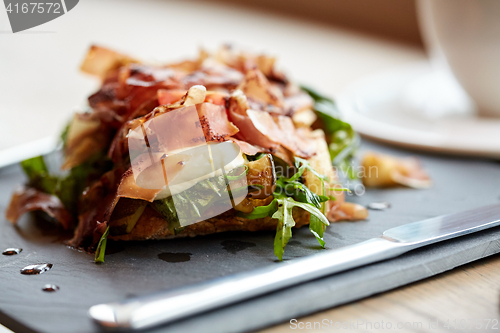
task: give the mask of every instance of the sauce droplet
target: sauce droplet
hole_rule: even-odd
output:
[[[60,289],[59,288],[57,285],[55,285],[51,284],[47,284],[43,286],[42,290],[46,292],[54,292]]]
[[[383,210],[387,209],[391,207],[390,203],[386,202],[374,202],[367,205],[367,208],[373,210]]]
[[[233,254],[235,254],[240,251],[244,250],[250,247],[254,247],[257,245],[254,243],[236,240],[226,240],[222,242],[221,243],[221,244],[225,250]]]
[[[2,253],[4,255],[16,255],[20,253],[21,251],[22,253],[22,248],[9,248],[5,249]]]
[[[49,263],[43,263],[39,264],[29,265],[23,268],[20,272],[24,275],[36,275],[41,274],[51,269],[53,265]]]
[[[192,254],[190,253],[179,253],[166,252],[158,254],[158,258],[164,261],[172,263],[189,261]]]

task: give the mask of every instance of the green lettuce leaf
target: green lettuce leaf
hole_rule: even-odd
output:
[[[274,199],[269,205],[265,206],[261,206],[255,207],[253,211],[251,213],[247,214],[240,212],[237,213],[238,216],[243,217],[247,219],[254,219],[263,218],[267,216],[271,216],[276,212],[277,208],[277,199]]]
[[[169,197],[164,199],[156,200],[153,202],[156,209],[164,218],[167,221],[169,230],[171,233],[176,234],[183,230],[179,222],[173,198]]]
[[[282,176],[278,178],[275,193],[275,197],[279,197],[292,196],[296,201],[309,203],[318,208],[321,208],[321,203],[330,200],[327,196],[318,195],[311,191],[306,185],[299,181],[306,169],[311,172],[323,182],[329,178],[324,175],[320,174],[310,166],[309,162],[299,157],[295,157],[295,165],[297,169],[297,172],[289,178]]]
[[[307,87],[300,87],[306,92],[315,100],[314,110],[320,121],[321,127],[325,132],[329,146],[329,150],[332,162],[336,166],[342,169],[351,179],[355,179],[356,175],[352,167],[354,155],[359,147],[360,143],[360,139],[356,132],[352,129],[351,125],[341,120],[340,119],[340,113],[334,101],[330,98],[326,97],[312,89]]]
[[[276,199],[278,208],[272,217],[278,219],[278,224],[274,244],[274,252],[278,259],[282,261],[283,254],[286,246],[289,240],[292,236],[291,228],[295,225],[292,212],[294,207],[298,207],[307,211],[311,214],[311,218],[314,217],[313,221],[314,225],[314,231],[319,234],[322,242],[322,238],[323,232],[318,233],[316,223],[321,223],[328,227],[329,222],[320,210],[312,205],[311,204],[298,202],[289,197],[282,198]],[[322,247],[324,245],[323,241]]]
[[[48,169],[45,163],[43,156],[38,156],[22,161],[21,166],[23,170],[28,177],[28,185],[40,191],[50,194],[54,194],[56,190],[59,179],[56,177],[49,175]]]
[[[55,193],[60,199],[67,209],[75,214],[77,210],[78,201],[83,191],[93,180],[97,180],[106,172],[112,169],[113,164],[109,158],[103,153],[98,153],[93,156],[83,163],[71,169],[67,175],[60,177]]]
[[[316,194],[300,181],[303,174],[306,169],[310,171],[322,181],[327,180],[326,176],[320,174],[313,169],[306,160],[297,157],[295,161],[296,172],[288,178],[283,175],[279,176],[276,182],[276,188],[273,194],[274,200],[267,206],[256,207],[252,213],[248,214],[238,213],[238,215],[249,219],[263,218],[269,216],[278,220],[277,229],[274,244],[274,251],[276,256],[281,260],[286,246],[292,235],[291,227],[295,226],[292,211],[294,207],[298,207],[307,211],[311,214],[309,228],[311,232],[317,239],[320,245],[324,247],[325,243],[323,238],[323,234],[326,227],[329,223],[322,211],[322,203],[328,201],[330,198],[326,196]]]
[[[278,207],[276,211],[272,216],[273,218],[278,219],[278,223],[274,243],[274,252],[280,261],[282,260],[285,248],[288,242],[292,238],[292,233],[291,228],[296,225],[293,216],[292,212],[293,206],[289,203],[294,200],[287,200],[290,198],[284,198],[282,199],[277,199],[277,205]]]
[[[71,121],[67,123],[67,124],[61,133],[60,137],[61,143],[62,141],[63,148],[66,148],[68,136],[69,130],[71,123]]]
[[[295,164],[297,168],[304,168],[311,172],[317,177],[321,180],[326,181],[328,181],[328,177],[319,173],[311,167],[308,161],[304,159],[297,157],[295,157]],[[301,176],[303,172],[304,171],[302,171]]]
[[[310,216],[309,228],[310,232],[315,236],[319,243],[321,247],[325,248],[325,242],[323,238],[324,231],[326,230],[326,225],[318,218],[314,215]]]
[[[105,252],[107,243],[107,239],[109,232],[109,225],[100,239],[95,253],[95,263],[103,263],[104,261]]]
[[[56,175],[50,174],[43,156],[38,156],[25,160],[20,163],[23,170],[28,178],[28,185],[36,189],[46,193],[56,195],[64,205],[73,215],[77,215],[77,203],[84,189],[93,180],[97,179],[112,168],[112,163],[103,152],[93,156],[88,160],[80,165],[73,168],[65,175]]]

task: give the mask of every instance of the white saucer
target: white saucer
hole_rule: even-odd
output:
[[[336,100],[345,120],[351,123],[360,134],[370,138],[405,147],[423,150],[462,155],[490,157],[500,159],[500,119],[479,118],[475,116],[475,106],[446,70],[433,70],[428,63],[419,63],[412,66],[372,76],[357,82],[346,89]]]

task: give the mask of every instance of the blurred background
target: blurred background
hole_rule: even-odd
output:
[[[4,7],[0,10],[0,122],[4,127],[0,134],[0,151],[42,138],[56,135],[74,112],[98,86],[99,82],[79,72],[79,66],[88,47],[93,43],[111,48],[148,61],[172,61],[196,56],[200,46],[214,51],[221,43],[232,43],[252,51],[269,53],[278,57],[278,64],[297,81],[314,87],[328,94],[335,95],[351,82],[366,75],[395,66],[426,59],[418,29],[415,3],[411,0],[334,0],[312,1],[284,0],[188,1],[148,0],[139,1],[125,0],[84,0],[68,13],[54,20],[28,30],[12,34]]]
[[[339,28],[345,28],[379,37],[390,39],[396,42],[406,43],[418,47],[423,47],[422,40],[419,29],[417,19],[416,0],[410,0],[320,0],[312,1],[290,0],[276,0],[272,1],[262,0],[219,0],[218,2],[229,4],[235,4],[246,7],[278,14],[285,14],[297,18],[335,26]]]
[[[0,120],[4,127],[0,134],[0,150],[11,148],[30,141],[57,134],[74,111],[100,83],[78,72],[79,65],[88,47],[95,43],[150,61],[172,61],[196,56],[199,47],[215,50],[222,43],[233,43],[255,52],[266,52],[277,56],[279,65],[296,80],[314,87],[329,94],[336,94],[350,82],[371,73],[398,65],[425,58],[417,23],[415,4],[413,0],[325,0],[304,1],[292,0],[180,1],[84,0],[68,13],[52,21],[25,31],[12,34],[4,8],[0,9]]]

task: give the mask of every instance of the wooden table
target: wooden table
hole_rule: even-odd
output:
[[[0,124],[10,124],[0,131],[0,150],[57,133],[72,113],[72,106],[82,101],[95,88],[97,83],[78,74],[76,69],[87,47],[94,42],[112,47],[141,58],[155,60],[176,59],[188,55],[194,55],[199,44],[212,49],[223,42],[232,41],[253,50],[269,52],[278,56],[281,65],[298,81],[314,86],[327,93],[337,94],[348,84],[366,75],[426,59],[423,50],[376,39],[326,26],[234,7],[191,2],[159,2],[151,1],[129,2],[110,1],[102,2],[88,0],[80,4],[68,14],[22,35],[1,34],[0,71],[2,75],[0,82]],[[499,319],[498,307],[500,279],[500,258],[495,257],[460,267],[448,273],[390,292],[304,318],[298,318],[298,322],[320,322],[325,319],[340,323],[360,320],[373,323],[390,322],[395,326],[397,322],[422,323],[422,327],[415,326],[408,331],[422,331],[427,329],[429,324],[439,321],[440,329],[434,331],[449,331],[442,326],[448,321],[451,327],[459,325],[462,319],[468,320],[466,331],[471,324],[485,326],[488,319]],[[290,330],[290,323],[267,329],[263,332],[282,332]],[[110,18],[117,9],[120,19],[110,23]],[[379,331],[362,325],[355,331]],[[174,27],[183,25],[182,35]],[[7,331],[0,326],[0,333]]]
[[[350,330],[356,332],[375,332],[397,328],[398,323],[404,327],[404,331],[411,332],[420,332],[424,331],[441,332],[460,331],[464,332],[485,330],[487,326],[492,331],[500,329],[499,299],[500,281],[500,257],[496,255],[491,257],[462,266],[448,272],[398,289],[313,315],[297,319],[297,329],[291,330],[291,323],[286,323],[261,331],[269,333],[300,331],[298,326],[301,321],[305,325],[309,323],[328,321],[327,326],[313,332],[330,331],[331,320],[336,325],[350,325],[354,323]],[[377,324],[382,326],[377,330]]]

